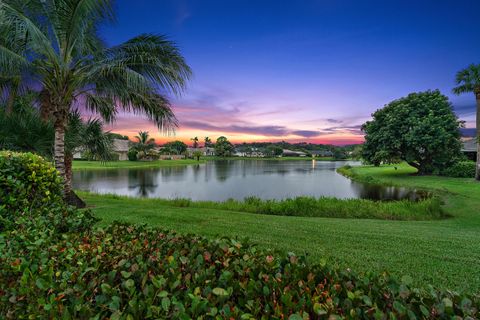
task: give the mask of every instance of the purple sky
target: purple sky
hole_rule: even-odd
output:
[[[360,142],[362,137],[359,127],[374,111],[390,101],[416,91],[439,89],[450,97],[457,113],[471,128],[474,118],[474,97],[469,95],[458,97],[451,94],[456,72],[469,64],[480,62],[480,44],[478,40],[480,1],[404,0],[377,1],[367,0],[316,1],[312,0],[293,1],[267,0],[256,1],[238,0],[220,1],[200,0],[196,1],[176,0],[138,0],[134,1],[117,1],[118,22],[102,31],[108,43],[116,44],[143,32],[166,34],[177,43],[195,73],[184,95],[172,99],[180,125],[175,138],[186,141],[195,136],[216,138],[223,134],[234,142],[282,140],[340,144]],[[156,128],[141,117],[123,114],[110,129],[132,136],[140,130],[147,130],[160,141],[174,139],[162,135]]]

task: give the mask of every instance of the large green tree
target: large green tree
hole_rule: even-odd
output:
[[[162,146],[166,149],[177,154],[181,154],[185,153],[187,149],[187,145],[183,142],[178,140],[174,141],[172,141],[165,144]]]
[[[361,127],[365,134],[365,143],[363,147],[363,158],[367,161],[376,165],[382,163],[392,163],[400,161],[405,161],[417,169],[419,174],[430,174],[436,172],[440,172],[452,164],[460,155],[460,128],[462,124],[457,118],[447,97],[436,90],[409,94],[405,97],[391,102],[383,108],[373,113],[373,120],[367,122]]]
[[[225,137],[224,136],[220,136],[216,141],[214,148],[215,148],[215,155],[220,157],[224,157],[231,156],[233,152],[234,148],[233,144]]]
[[[113,0],[0,0],[0,78],[3,84],[2,89],[10,95],[15,95],[17,88],[28,86],[41,91],[40,100],[42,115],[52,121],[55,129],[54,157],[56,168],[65,179],[65,130],[68,120],[68,115],[78,106],[99,114],[107,121],[113,121],[119,109],[129,112],[144,114],[162,129],[170,129],[176,126],[176,120],[165,93],[177,94],[183,90],[190,75],[191,71],[175,44],[163,36],[148,34],[139,35],[119,45],[109,47],[100,39],[98,31],[100,25],[114,20]],[[68,184],[64,187],[67,194],[70,190]]]
[[[458,72],[456,76],[456,82],[457,86],[453,90],[454,94],[472,93],[475,95],[476,101],[476,129],[477,149],[476,170],[475,179],[480,181],[480,64],[471,64],[470,66]]]

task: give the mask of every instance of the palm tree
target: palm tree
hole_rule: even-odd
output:
[[[194,138],[189,139],[193,141],[193,148],[196,148],[194,149],[198,148],[198,141],[199,141],[198,137],[194,137]]]
[[[143,152],[144,156],[146,156],[148,151],[152,150],[155,146],[155,140],[149,136],[149,132],[145,131],[139,131],[138,136],[134,136],[137,141],[136,146],[135,144],[135,149],[140,152]]]
[[[5,106],[5,111],[0,111],[0,149],[6,149],[27,152],[34,152],[46,158],[52,159],[53,155],[54,135],[53,123],[42,121],[38,110],[34,108],[32,104],[35,98],[33,94],[18,96],[11,110],[7,111],[8,105]],[[97,160],[107,161],[112,159],[113,149],[113,142],[108,132],[104,132],[103,127],[103,123],[98,119],[92,119],[83,121],[79,112],[76,111],[69,114],[66,128],[65,141],[65,164],[66,178],[65,183],[71,189],[72,177],[72,164],[74,153],[78,151],[82,151]]]
[[[454,88],[453,91],[457,95],[465,93],[472,93],[475,95],[477,108],[476,109],[476,128],[477,150],[476,170],[475,179],[480,181],[480,64],[472,64],[465,69],[458,72],[456,76],[456,81],[457,87]]]
[[[211,139],[207,136],[206,138],[205,136],[204,143],[205,148],[210,147],[212,144]]]
[[[98,114],[106,121],[113,121],[119,109],[137,114],[144,114],[162,130],[170,130],[176,128],[177,122],[165,93],[179,94],[185,87],[191,71],[175,44],[164,36],[148,34],[139,35],[121,44],[111,47],[106,46],[97,33],[101,24],[114,21],[113,0],[32,0],[28,1],[2,0],[0,4],[0,38],[5,39],[0,42],[0,78],[9,80],[18,79],[18,87],[28,86],[40,90],[40,106],[42,115],[52,120],[55,130],[54,155],[55,165],[61,176],[65,178],[65,131],[68,121],[68,115],[79,106]],[[11,86],[1,86],[11,95],[15,93]],[[65,193],[69,192],[69,186],[65,185]]]

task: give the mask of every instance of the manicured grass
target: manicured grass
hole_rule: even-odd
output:
[[[207,161],[201,159],[199,161],[192,159],[182,159],[178,160],[168,160],[146,161],[114,161],[110,162],[90,161],[73,161],[73,170],[83,170],[106,169],[133,168],[149,168],[170,166],[187,165],[203,163]]]
[[[416,188],[432,189],[440,192],[445,202],[444,209],[453,217],[448,219],[427,221],[387,221],[383,220],[323,218],[262,215],[207,208],[175,207],[163,204],[153,199],[136,199],[88,194],[81,194],[104,224],[117,220],[161,226],[184,233],[195,233],[211,237],[219,235],[249,238],[263,247],[295,252],[299,254],[308,254],[313,261],[324,259],[345,268],[351,268],[360,272],[374,271],[378,272],[387,271],[399,277],[406,275],[411,276],[417,285],[433,284],[438,287],[473,293],[480,292],[480,274],[478,267],[480,263],[480,184],[470,179],[421,176],[411,176],[414,170],[402,164],[396,171],[392,166],[355,168],[350,170],[358,177],[372,177],[367,179],[389,184],[405,185]]]

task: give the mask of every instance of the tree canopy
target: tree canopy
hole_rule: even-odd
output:
[[[55,131],[54,150],[55,166],[65,180],[69,178],[65,174],[65,130],[68,120],[68,115],[80,104],[86,109],[102,116],[105,121],[113,121],[120,110],[144,115],[161,128],[174,129],[177,122],[166,93],[178,94],[183,90],[191,74],[191,70],[180,53],[176,45],[165,36],[152,34],[142,34],[114,46],[107,46],[98,33],[100,26],[115,20],[114,0],[32,0],[28,1],[2,0],[0,6],[0,89],[7,98],[7,110],[11,110],[12,103],[17,93],[28,88],[39,91],[39,99],[42,117],[52,121]],[[64,193],[69,193],[67,180]]]
[[[226,137],[222,136],[221,136],[216,140],[215,147],[215,155],[220,157],[224,157],[231,156],[233,152],[234,148],[234,146]]]
[[[365,134],[365,143],[363,149],[363,158],[370,163],[377,165],[381,163],[393,163],[401,161],[405,161],[418,170],[419,174],[428,174],[436,172],[440,172],[450,166],[460,154],[461,143],[459,139],[462,122],[458,120],[447,97],[437,90],[409,94],[408,96],[391,102],[384,107],[373,113],[373,120],[367,122],[361,127]]]
[[[183,142],[178,140],[170,142],[169,142],[163,145],[163,148],[167,149],[169,151],[173,152],[177,154],[181,154],[185,153],[187,149],[187,145]]]

